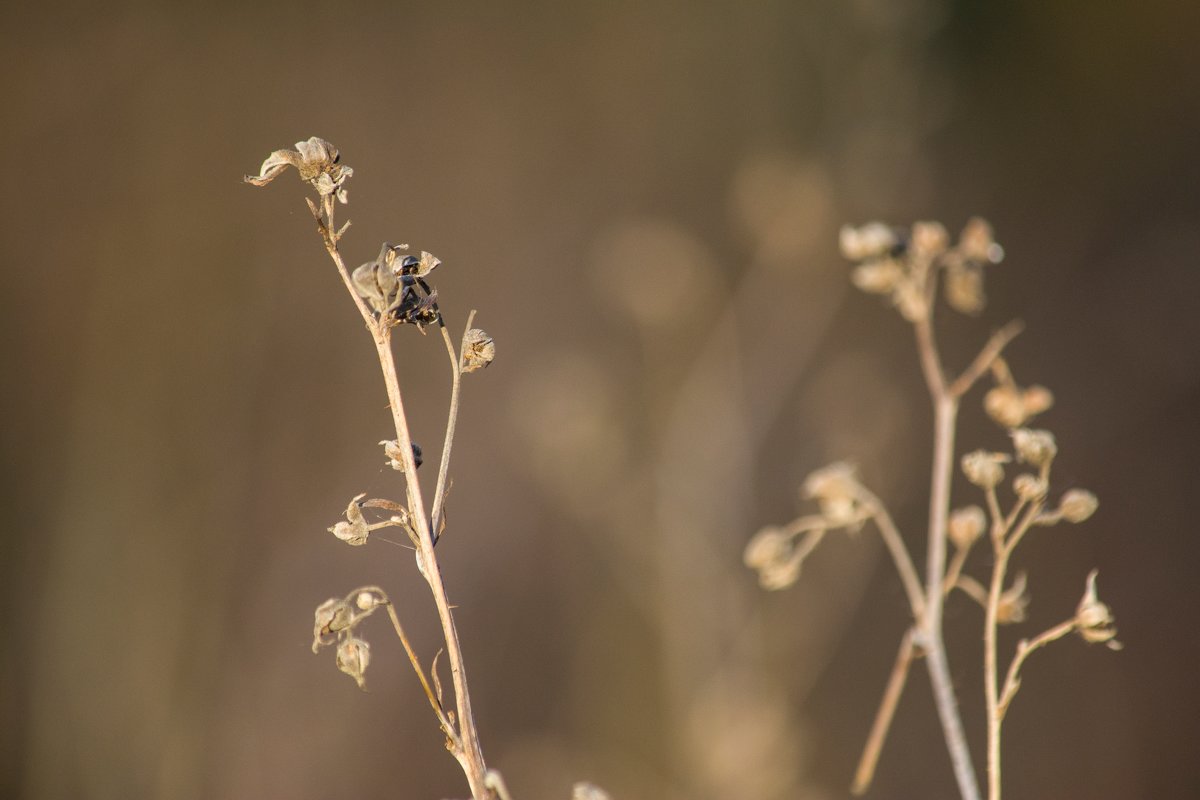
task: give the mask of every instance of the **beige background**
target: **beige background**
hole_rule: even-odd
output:
[[[352,551],[324,532],[354,493],[401,494],[376,445],[389,426],[372,350],[317,240],[293,177],[258,191],[239,182],[272,150],[315,134],[334,141],[352,167],[350,261],[372,258],[384,238],[432,251],[445,261],[433,278],[456,329],[472,307],[498,343],[498,363],[467,381],[443,566],[458,613],[486,753],[519,798],[566,798],[573,779],[595,780],[620,798],[842,798],[904,624],[901,589],[873,535],[827,542],[795,589],[767,596],[739,563],[750,533],[802,509],[794,489],[810,469],[852,457],[915,542],[923,520],[930,418],[908,330],[889,308],[850,289],[835,237],[843,221],[941,219],[955,231],[973,213],[992,219],[1009,258],[988,275],[990,306],[979,323],[945,318],[946,359],[962,364],[991,328],[1019,315],[1029,327],[1011,350],[1017,380],[1050,386],[1059,404],[1041,421],[1058,435],[1057,488],[1089,487],[1102,501],[1092,522],[1034,536],[1017,564],[1031,573],[1032,617],[1006,644],[1069,616],[1093,565],[1128,648],[1117,655],[1070,639],[1033,660],[1006,729],[1011,797],[1186,798],[1200,793],[1194,755],[1198,713],[1195,489],[1200,330],[1197,12],[1187,4],[858,2],[410,4],[57,4],[8,13],[0,41],[7,189],[0,200],[5,531],[0,576],[7,626],[0,670],[0,795],[35,798],[452,797],[466,792],[398,648],[376,624],[368,694],[307,649],[314,605],[364,582],[387,585],[426,660],[438,647],[433,612],[406,552],[379,541]],[[922,673],[916,675],[881,763],[878,798],[952,797],[953,785]],[[448,385],[439,342],[402,330],[399,358],[417,440],[436,451]],[[982,730],[977,611],[961,600],[947,612],[952,660],[978,756]],[[963,416],[963,447],[1004,445],[974,397]]]

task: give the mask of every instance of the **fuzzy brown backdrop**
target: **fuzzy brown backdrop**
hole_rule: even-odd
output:
[[[35,798],[449,797],[467,793],[398,648],[378,629],[368,694],[308,650],[313,606],[364,582],[387,585],[426,660],[438,646],[435,619],[405,551],[379,542],[353,552],[325,533],[353,494],[400,492],[375,443],[389,434],[385,400],[368,341],[323,252],[294,181],[255,191],[239,181],[270,151],[316,134],[334,142],[354,169],[345,249],[355,263],[374,257],[382,240],[407,241],[444,259],[434,278],[453,328],[474,308],[500,348],[497,362],[466,385],[447,538],[439,548],[458,614],[485,750],[518,798],[565,798],[574,779],[593,780],[620,798],[843,798],[905,620],[901,588],[874,539],[840,540],[815,555],[796,589],[767,596],[739,561],[746,539],[761,525],[793,516],[803,475],[837,457],[855,460],[920,550],[931,419],[907,326],[875,299],[851,291],[835,239],[843,221],[989,218],[1008,258],[990,274],[983,322],[944,328],[949,363],[968,358],[990,328],[1020,316],[1028,326],[1009,354],[1020,380],[1050,386],[1058,404],[1043,420],[1059,437],[1058,475],[1099,495],[1101,511],[1083,527],[1053,530],[1025,545],[1033,602],[1026,636],[1069,614],[1093,565],[1127,648],[1117,655],[1073,640],[1033,658],[1006,730],[1006,785],[1014,798],[1191,798],[1200,794],[1194,747],[1200,708],[1194,492],[1200,395],[1200,66],[1197,7],[1184,3],[755,2],[645,3],[46,4],[10,14],[0,38],[1,141],[13,184],[0,201],[5,529],[0,576],[8,632],[0,660],[0,795]],[[953,797],[953,781],[923,677],[912,682],[881,763],[876,797]],[[417,440],[438,441],[448,383],[439,342],[404,330],[399,358]],[[979,759],[982,729],[976,610],[961,602],[947,611],[950,655]],[[960,447],[999,447],[1004,438],[968,400]]]

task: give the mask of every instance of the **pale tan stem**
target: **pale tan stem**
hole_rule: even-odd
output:
[[[1004,349],[1024,328],[1024,323],[1019,320],[1013,320],[999,330],[994,333],[973,361],[946,390],[951,397],[962,397],[991,366],[999,357]]]
[[[431,521],[431,529],[435,544],[441,534],[451,451],[456,429],[456,424],[459,411],[462,372],[466,335],[470,330],[477,311],[473,310],[468,314],[466,326],[457,354],[444,325],[439,327],[451,361],[452,375],[452,388],[443,448],[435,491]]]
[[[322,220],[314,210],[328,252],[372,335],[387,391],[404,473],[410,514],[416,525],[419,557],[434,599],[444,636],[455,694],[461,753],[455,755],[462,766],[475,800],[486,800],[492,796],[486,784],[487,767],[482,754],[472,710],[461,646],[435,554],[430,519],[426,514],[417,474],[411,440],[391,346],[391,329],[386,320],[377,320],[355,289],[333,234],[332,206],[325,202],[326,219]]]
[[[880,755],[905,686],[914,655],[913,629],[909,629],[902,638],[899,650],[882,699],[856,771],[851,790],[853,794],[860,796],[868,790],[872,782]]]
[[[948,595],[958,583],[966,560],[970,551],[968,547],[957,548],[948,568],[943,583],[943,594]]]
[[[924,650],[935,702],[951,762],[962,800],[981,800],[979,787],[962,723],[943,638],[942,617],[944,601],[943,584],[946,562],[947,528],[958,404],[957,398],[948,393],[945,376],[932,327],[932,310],[934,306],[936,281],[927,278],[926,294],[929,312],[914,322],[920,363],[934,407],[934,443],[928,528],[925,591],[926,595],[925,610],[917,644]]]
[[[429,518],[426,514],[416,474],[415,462],[390,341],[390,329],[384,325],[376,325],[374,339],[387,390],[404,471],[411,514],[416,523],[420,545],[419,552],[426,579],[431,589],[442,627],[455,691],[459,727],[463,748],[463,764],[474,799],[483,800],[491,795],[484,782],[487,770],[481,750],[472,711],[461,647],[435,553]]]
[[[1012,701],[1020,687],[1020,670],[1028,656],[1042,647],[1067,635],[1075,630],[1077,626],[1076,620],[1072,618],[1044,632],[1031,640],[1021,640],[1017,646],[1017,651],[1009,667],[1003,689],[998,702],[998,715],[1002,721]]]
[[[998,611],[1010,551],[1001,544],[994,548],[994,562],[985,605],[984,645],[984,677],[987,723],[987,748],[988,800],[1001,800],[1001,717],[999,711],[999,703],[997,667]]]
[[[916,570],[901,534],[883,504],[874,494],[864,488],[860,490],[866,503],[867,509],[879,530],[882,538],[891,555],[909,600],[911,613],[919,625],[924,614],[925,603],[922,586]]]

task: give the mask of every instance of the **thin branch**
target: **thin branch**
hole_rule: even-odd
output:
[[[443,448],[435,491],[431,521],[431,529],[435,545],[440,536],[444,513],[444,507],[450,458],[459,409],[461,382],[466,335],[471,329],[476,313],[473,309],[468,315],[466,326],[457,354],[446,330],[445,325],[441,326],[441,332],[452,364],[452,388]]]
[[[899,650],[882,699],[856,771],[851,790],[853,794],[860,796],[868,790],[872,782],[880,754],[906,683],[915,652],[914,641],[914,629],[909,629],[902,638]]]
[[[988,370],[1004,349],[1024,328],[1024,323],[1019,320],[1013,320],[992,335],[986,344],[966,370],[947,387],[947,393],[952,397],[958,398],[966,394],[978,379]]]
[[[919,624],[923,618],[925,607],[922,585],[910,555],[902,537],[894,522],[880,500],[873,493],[861,488],[867,507],[880,532],[881,536],[891,555],[907,594],[914,620]]]
[[[414,671],[439,721],[440,725],[447,736],[461,748],[461,743],[453,725],[447,717],[437,695],[430,686],[420,662],[405,633],[392,603],[387,600],[386,607],[396,633],[402,644],[408,656]]]
[[[1009,667],[1003,689],[998,702],[998,715],[1003,719],[1012,701],[1020,687],[1020,681],[1019,672],[1025,661],[1033,652],[1048,644],[1061,638],[1074,631],[1077,626],[1076,620],[1072,618],[1040,634],[1031,640],[1021,640],[1017,646],[1017,651]]]

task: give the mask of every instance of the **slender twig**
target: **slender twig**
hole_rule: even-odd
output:
[[[1076,620],[1072,618],[1040,634],[1031,640],[1021,640],[1017,646],[1017,651],[1009,667],[1003,689],[998,702],[997,713],[1002,721],[1013,699],[1020,687],[1020,670],[1028,656],[1038,649],[1065,636],[1075,630],[1078,624]]]
[[[987,371],[1000,355],[1003,350],[1024,328],[1024,323],[1019,320],[1013,320],[994,333],[983,348],[972,362],[946,390],[952,397],[962,397],[974,384]]]
[[[911,611],[916,622],[920,623],[924,614],[925,604],[922,585],[903,538],[887,510],[876,496],[864,487],[860,487],[865,506],[879,529],[881,536],[891,555],[908,597]]]
[[[914,629],[910,629],[904,635],[880,705],[859,762],[851,789],[854,795],[863,795],[871,785],[880,754],[905,686],[915,652],[914,643]]]
[[[468,314],[466,326],[457,354],[444,325],[440,329],[451,361],[452,371],[452,388],[443,448],[433,502],[431,521],[431,530],[435,544],[440,537],[444,514],[444,508],[451,451],[457,423],[463,363],[467,333],[471,328],[477,311],[473,310]]]
[[[459,739],[452,723],[447,717],[439,700],[429,683],[417,656],[406,635],[393,605],[390,601],[386,601],[386,608],[396,633],[402,644],[421,685],[436,715],[443,730],[449,738],[461,747]],[[382,594],[382,590],[375,589]]]

